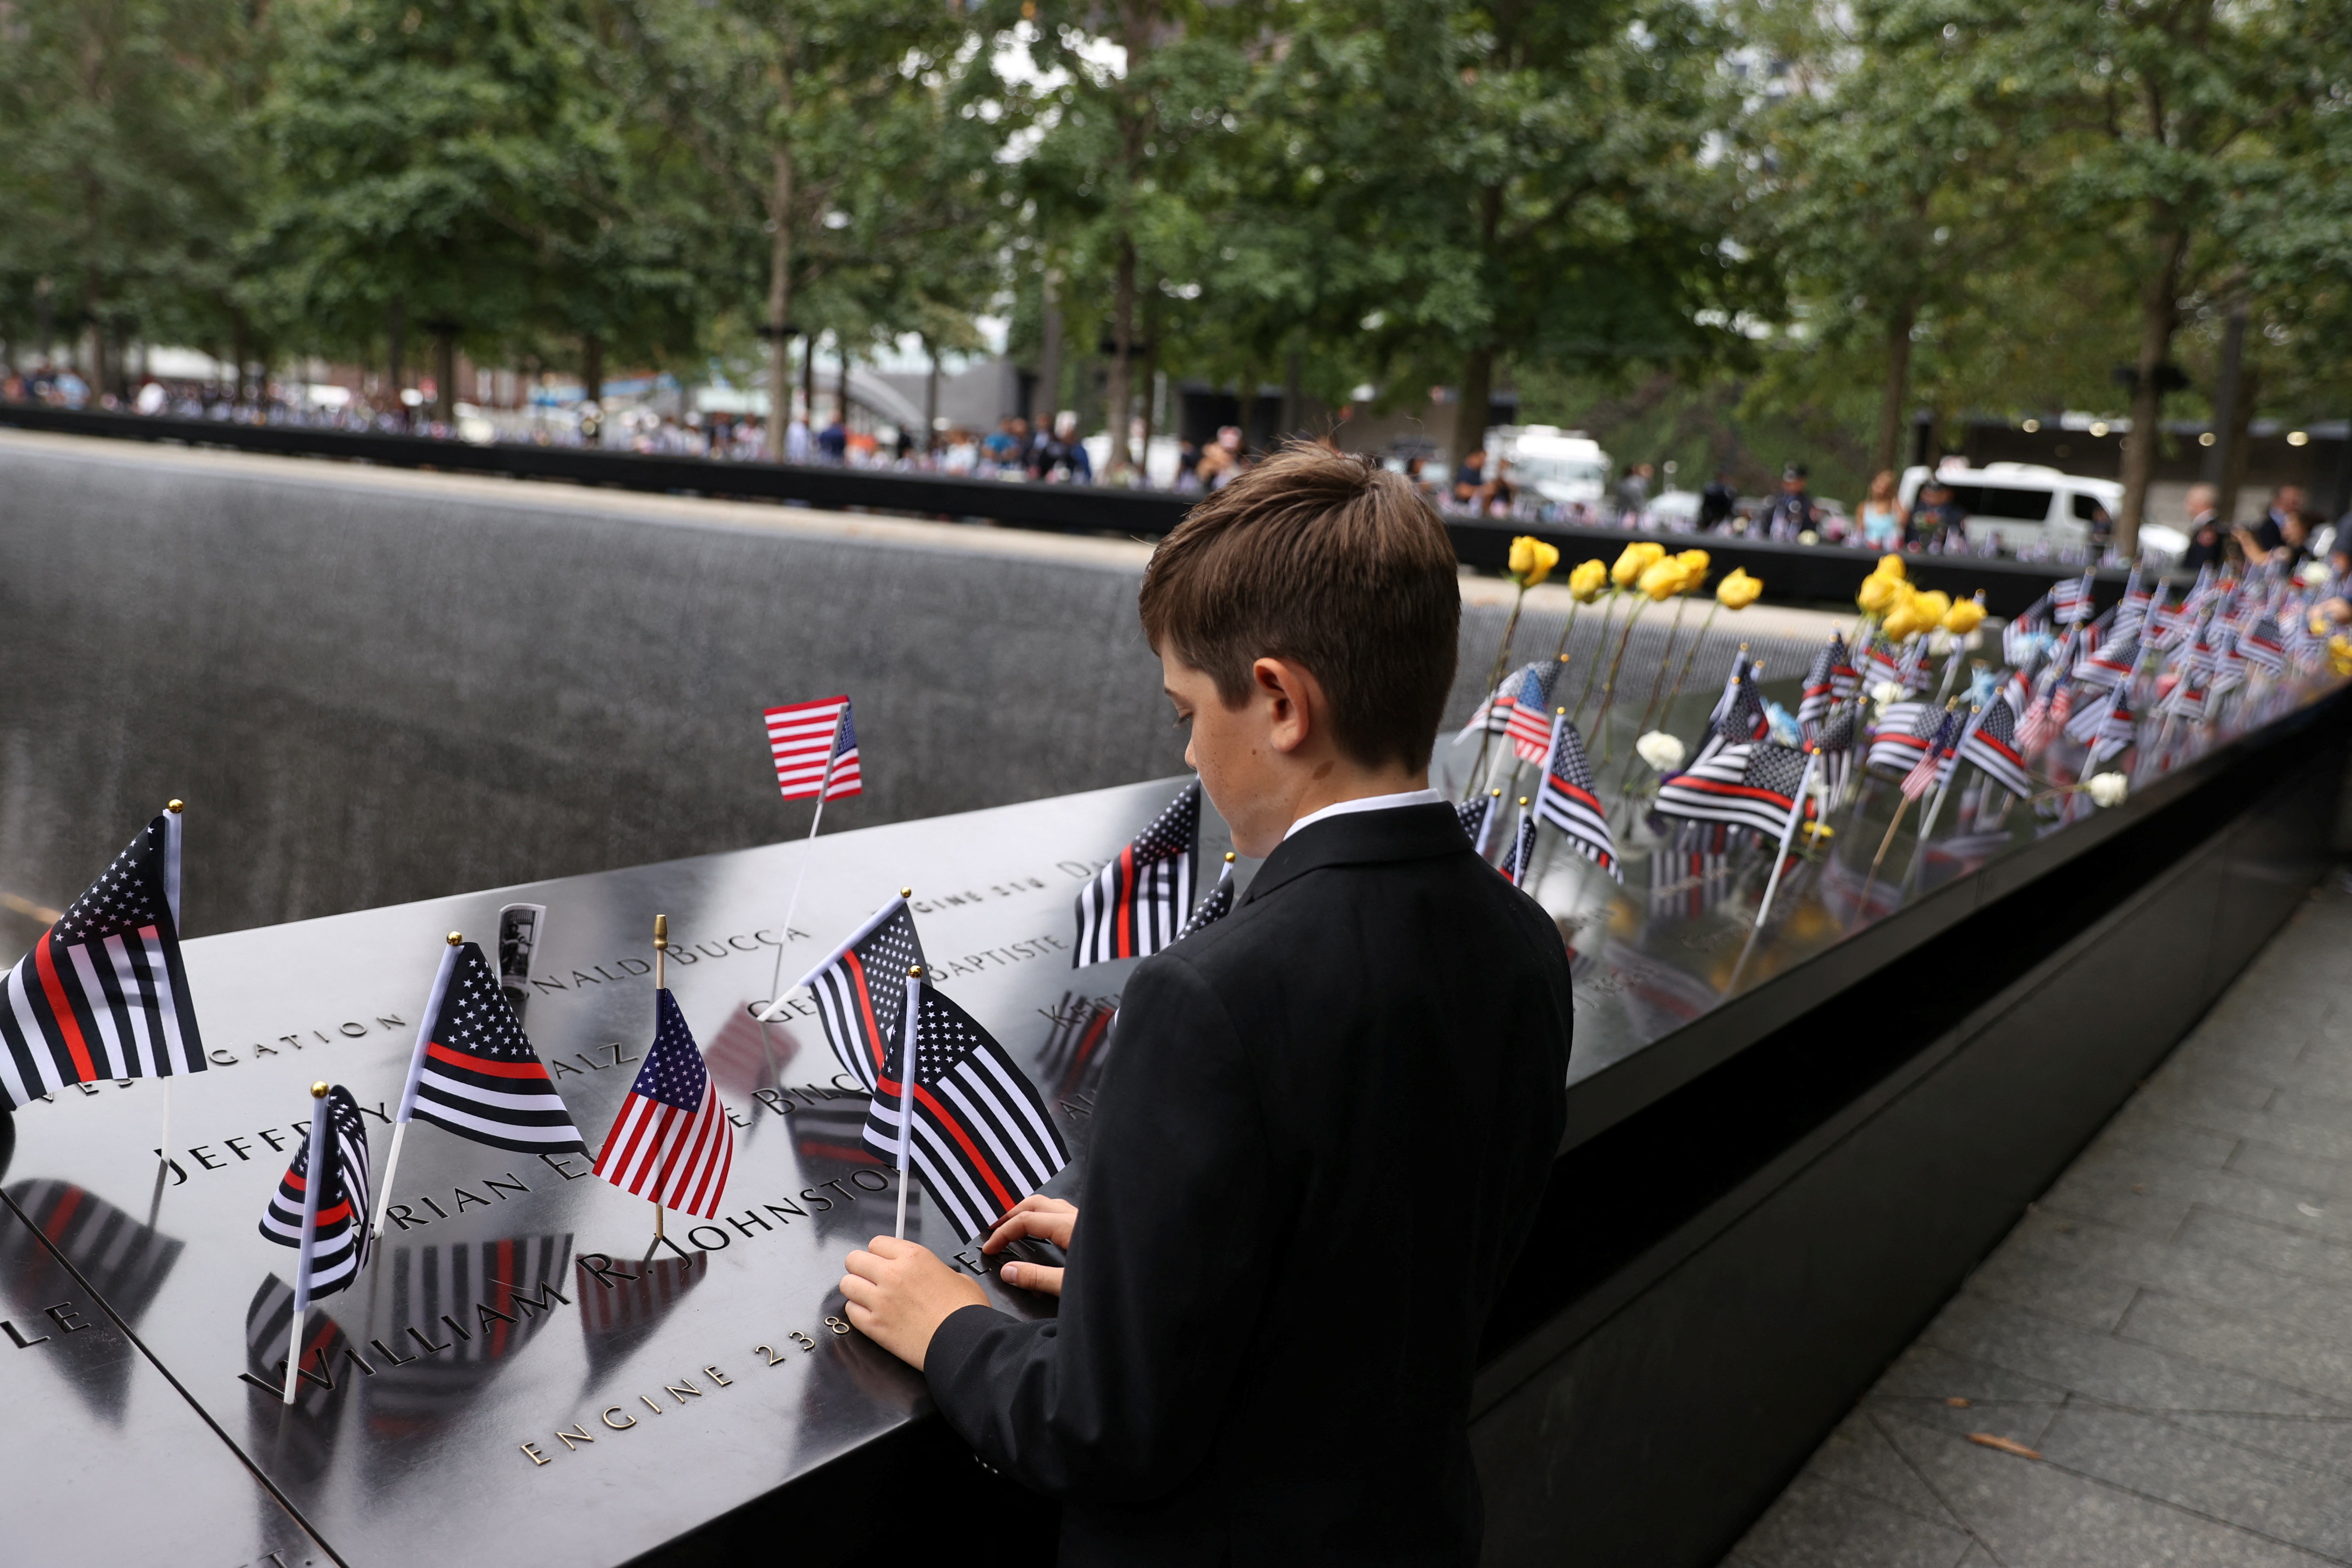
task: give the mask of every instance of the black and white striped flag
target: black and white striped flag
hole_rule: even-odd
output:
[[[869,1095],[873,1092],[884,1064],[899,1035],[904,1006],[904,980],[909,969],[923,963],[921,942],[904,896],[890,900],[845,942],[841,948],[802,982],[810,988],[818,1005],[821,1026],[840,1064]]]
[[[0,987],[0,1102],[16,1107],[72,1084],[111,1079],[163,1077],[205,1070],[206,1061],[181,960],[178,933],[180,816],[167,811],[153,819],[16,963]]]
[[[479,945],[466,941],[446,952],[415,1050],[397,1121],[419,1119],[492,1147],[529,1153],[584,1152],[586,1146],[551,1077],[523,1032]]]
[[[321,1150],[320,1170],[311,1170],[311,1139],[299,1147],[258,1226],[265,1237],[302,1252],[297,1282],[300,1308],[306,1310],[310,1300],[347,1289],[365,1264],[369,1249],[366,1221],[370,1193],[370,1158],[367,1134],[359,1107],[347,1089],[334,1085],[325,1095],[323,1128],[315,1123]],[[315,1207],[305,1212],[315,1185]]]
[[[1549,758],[1535,797],[1535,816],[1560,829],[1573,848],[1622,882],[1623,878],[1606,815],[1597,796],[1595,782],[1581,737],[1565,714],[1556,715]]]
[[[906,1152],[913,1170],[962,1241],[971,1240],[1066,1164],[1069,1152],[1034,1086],[1001,1045],[958,1006],[923,981],[916,981],[919,1010],[913,1027],[912,1129]],[[895,1048],[871,1106],[865,1134],[866,1144],[897,1163],[901,1151],[901,1071],[905,1052]]]
[[[1122,849],[1081,891],[1076,904],[1077,937],[1072,967],[1150,954],[1170,946],[1181,932],[1192,909],[1200,823],[1201,787],[1197,780],[1188,784],[1141,835]]]

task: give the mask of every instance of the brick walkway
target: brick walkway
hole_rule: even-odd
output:
[[[1884,1376],[1727,1561],[1726,1568],[2135,1568],[2141,1563],[2225,1568],[2352,1563],[2352,899],[2332,879],[2303,909]]]

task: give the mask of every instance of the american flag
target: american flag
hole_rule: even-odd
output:
[[[1488,814],[1493,805],[1494,797],[1490,795],[1454,804],[1454,808],[1465,836],[1474,847],[1479,843]]]
[[[1117,1005],[1112,1000],[1066,992],[1052,1013],[1053,1024],[1040,1056],[1040,1069],[1056,1081],[1056,1098],[1066,1098],[1082,1085],[1088,1073],[1100,1061],[1117,1016]]]
[[[2093,602],[2093,574],[2087,571],[2079,578],[2068,578],[2054,584],[2050,595],[2055,622],[2062,626],[2075,626],[2091,616]]]
[[[2128,678],[2136,666],[2139,653],[2139,637],[2127,634],[2116,634],[2078,660],[2071,672],[2073,679],[2088,687],[2106,689]]]
[[[1846,647],[1842,637],[1833,633],[1829,645],[1816,654],[1806,674],[1796,717],[1801,725],[1813,723],[1823,716],[1833,700],[1858,689],[1858,675],[1847,665]]]
[[[167,812],[155,817],[10,970],[0,1002],[0,1104],[17,1107],[72,1084],[139,1077],[163,1077],[205,1070],[206,1060],[182,964],[177,931],[179,816]]]
[[[2119,638],[2142,630],[2147,619],[2153,598],[2153,592],[2142,584],[2139,570],[2136,565],[2130,574],[2124,595],[2114,612],[2113,635]]]
[[[1823,779],[1826,797],[1833,802],[1841,798],[1852,773],[1857,733],[1856,705],[1853,700],[1844,699],[1833,703],[1824,722],[1818,726],[1811,740],[1820,754],[1819,769]]]
[[[2130,684],[2126,682],[2114,689],[2104,707],[2100,722],[2093,734],[2086,738],[2089,752],[2083,767],[2085,772],[2105,759],[2119,754],[2137,740],[2137,717],[2131,705]]]
[[[1897,775],[1908,770],[1925,752],[1936,721],[1937,710],[1930,704],[1915,699],[1887,704],[1882,710],[1873,730],[1864,764]]]
[[[1535,816],[1561,829],[1575,850],[1604,869],[1621,883],[1623,879],[1606,815],[1597,796],[1596,786],[1584,744],[1575,726],[1563,714],[1556,717],[1550,753],[1535,798]]]
[[[971,1240],[1066,1164],[1069,1153],[1034,1086],[1000,1045],[963,1011],[923,981],[918,981],[911,1087],[913,1122],[907,1151],[915,1173],[962,1240]],[[903,1039],[875,1095],[865,1135],[868,1145],[896,1160],[900,1152]]]
[[[1530,707],[1548,734],[1550,697],[1563,661],[1533,661],[1510,672],[1473,714],[1463,732],[1517,733],[1511,727],[1521,707]]]
[[[821,790],[826,801],[858,795],[862,787],[858,750],[849,697],[843,695],[822,700],[772,708],[762,711],[778,783],[784,799],[815,798]]]
[[[1906,685],[1906,647],[1881,636],[1874,637],[1864,662],[1864,669],[1873,686],[1888,682]]]
[[[1231,912],[1234,902],[1234,889],[1231,879],[1234,857],[1229,853],[1225,858],[1216,884],[1192,912],[1178,933],[1179,941],[1220,921]]]
[[[1506,721],[1506,731],[1516,755],[1524,762],[1542,762],[1548,752],[1550,728],[1549,698],[1562,665],[1556,660],[1549,665],[1532,664],[1525,670],[1520,689]]]
[[[1933,735],[1918,760],[1902,780],[1899,787],[1906,799],[1916,801],[1948,775],[1947,765],[1956,758],[1958,721],[1956,712],[1946,710],[1941,714]]]
[[[1748,827],[1777,841],[1798,806],[1797,793],[1806,769],[1804,752],[1767,741],[1749,741],[1723,748],[1712,757],[1662,783],[1654,810],[1663,816],[1697,821],[1713,821]]]
[[[2167,716],[2185,719],[2200,723],[2207,715],[2209,693],[2204,677],[2193,669],[2182,673],[2174,687],[2159,705],[2158,711]]]
[[[1707,761],[1725,747],[1766,737],[1769,731],[1769,721],[1756,686],[1757,672],[1753,662],[1744,651],[1738,656],[1724,689],[1709,716],[1709,731],[1694,761],[1694,766]]]
[[[2217,698],[2242,686],[2247,677],[2247,660],[2242,650],[2242,635],[2233,632],[2222,632],[2219,637],[2211,664],[2211,677],[2208,685],[2208,698]]]
[[[1073,968],[1106,961],[1150,955],[1173,943],[1192,910],[1202,791],[1197,780],[1187,784],[1154,821],[1081,889],[1076,902],[1077,939],[1073,957]]]
[[[436,983],[439,1006],[415,1056],[399,1121],[417,1118],[487,1145],[523,1152],[586,1152],[586,1145],[543,1065],[516,1021],[509,1003],[478,944],[467,941],[449,952],[446,983]]]
[[[921,942],[906,900],[898,896],[884,906],[832,959],[807,980],[818,1005],[821,1026],[843,1068],[870,1095],[898,1035],[904,1008],[904,980],[908,969],[923,963]]]
[[[306,1194],[314,1178],[318,1184],[313,1226],[308,1238],[309,1295],[313,1300],[347,1288],[365,1266],[369,1253],[366,1220],[370,1195],[370,1151],[362,1114],[348,1090],[337,1084],[325,1096],[321,1171],[312,1173],[308,1139],[298,1149],[260,1223],[260,1234],[279,1245],[304,1249]]]
[[[2236,650],[2249,662],[2274,676],[2283,675],[2286,663],[2285,643],[2274,618],[2267,615],[2259,617],[2239,640]]]
[[[656,991],[656,1024],[654,1041],[596,1160],[593,1170],[615,1185],[637,1196],[705,1218],[717,1218],[732,1163],[733,1131],[697,1046],[668,988]]]
[[[1997,695],[1979,715],[1961,744],[1960,758],[1976,765],[2003,788],[2021,797],[2032,795],[2031,774],[2016,740],[2018,716],[2010,700]]]
[[[1528,814],[1528,798],[1522,796],[1519,801],[1517,824],[1511,847],[1498,869],[1515,886],[1524,886],[1530,868],[1537,837],[1537,820]]]

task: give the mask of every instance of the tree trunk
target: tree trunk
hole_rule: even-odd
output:
[[[2261,377],[2259,368],[2248,368],[2241,373],[2239,395],[2229,431],[2221,439],[2227,442],[2230,456],[2217,482],[2217,512],[2226,524],[2237,520],[2237,504],[2243,487],[2250,456],[2248,435],[2253,410],[2258,402]]]
[[[1150,453],[1157,422],[1157,398],[1159,331],[1154,329],[1145,356],[1140,382],[1141,422],[1142,426],[1140,448],[1137,455],[1138,484],[1149,486]]]
[[[407,409],[402,395],[403,389],[405,318],[404,297],[395,297],[389,308],[387,321],[387,394],[391,399],[395,418],[404,429],[408,422]]]
[[[836,387],[835,421],[847,430],[850,407],[850,381],[851,357],[845,342],[837,345],[838,367]]]
[[[1036,387],[1033,393],[1031,412],[1033,426],[1042,430],[1050,429],[1060,405],[1064,346],[1064,322],[1058,297],[1059,273],[1050,268],[1044,273],[1041,320],[1042,339]]]
[[[920,449],[927,454],[931,451],[937,437],[940,381],[940,358],[936,342],[927,342],[929,360],[925,389],[924,426]]]
[[[768,343],[768,384],[771,405],[768,452],[772,461],[784,460],[783,433],[792,415],[790,332],[792,293],[793,208],[795,169],[791,147],[780,146],[772,151],[772,179],[767,212],[772,227],[765,328]],[[785,77],[785,100],[789,105],[789,76]]]
[[[801,371],[801,391],[800,410],[809,425],[814,426],[815,416],[815,352],[816,337],[814,332],[803,332]],[[774,432],[778,460],[782,461],[783,425],[779,424]],[[788,422],[791,411],[788,406],[784,417]]]
[[[2137,559],[2137,533],[2143,521],[2159,439],[2163,390],[2159,380],[2177,326],[2179,281],[2188,237],[2178,230],[2165,235],[2158,244],[2158,263],[2142,287],[2140,298],[2140,341],[2131,412],[2132,428],[2124,449],[2122,469],[2125,489],[2112,547],[2126,562]]]
[[[435,361],[436,397],[434,406],[434,418],[445,426],[454,427],[456,420],[455,407],[457,397],[456,327],[444,322],[435,327]]]
[[[1452,461],[1457,468],[1473,451],[1483,450],[1491,405],[1495,350],[1490,346],[1482,346],[1471,352],[1465,362],[1453,439]]]
[[[1905,421],[1912,353],[1912,332],[1916,321],[1916,305],[1907,299],[1889,323],[1886,342],[1886,364],[1874,472],[1895,470]]]
[[[1114,280],[1113,320],[1113,353],[1108,374],[1107,397],[1109,442],[1104,479],[1115,482],[1134,465],[1130,441],[1132,351],[1134,337],[1137,257],[1131,236],[1121,236]]]
[[[233,309],[231,312],[232,342],[232,355],[235,366],[232,396],[234,402],[241,403],[246,400],[247,371],[249,356],[248,331],[247,319],[242,310]]]
[[[2227,314],[2213,394],[2212,444],[2206,448],[2200,468],[2200,479],[2217,488],[2219,515],[2226,521],[2233,520],[2236,486],[2230,481],[2237,444],[2242,439],[2240,410],[2244,401],[2242,380],[2244,347],[2249,321],[2248,306],[2242,297],[2231,303]]]
[[[590,332],[583,335],[582,345],[582,372],[583,402],[595,407],[596,412],[593,428],[589,433],[589,444],[601,446],[604,423],[602,405],[604,378],[604,347],[600,334]]]

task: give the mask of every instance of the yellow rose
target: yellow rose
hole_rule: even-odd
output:
[[[1935,618],[1924,614],[1919,595],[1900,580],[1893,580],[1896,589],[1882,616],[1882,628],[1887,637],[1899,642],[1908,639],[1926,630],[1934,624]]]
[[[1642,574],[1648,567],[1663,558],[1665,552],[1663,546],[1651,542],[1638,542],[1628,544],[1610,571],[1611,581],[1620,589],[1632,588],[1637,584]]]
[[[1607,566],[1597,559],[1588,559],[1579,563],[1570,573],[1568,579],[1568,589],[1579,603],[1590,604],[1595,600],[1608,582],[1609,574]]]
[[[1537,586],[1548,577],[1559,560],[1559,552],[1557,547],[1532,536],[1518,536],[1512,541],[1508,559],[1508,574],[1522,589]]]
[[[1987,615],[1981,597],[1955,602],[1943,617],[1944,629],[1955,636],[1964,637],[1977,629]]]
[[[1897,597],[1899,589],[1904,585],[1901,579],[1879,574],[1874,574],[1865,578],[1856,595],[1857,604],[1867,614],[1884,614]]]
[[[1697,549],[1681,551],[1675,558],[1693,578],[1694,584],[1703,580],[1710,567],[1711,558],[1708,552]]]
[[[2352,676],[2352,640],[2341,633],[2331,638],[2327,646],[2331,667],[2337,677]]]
[[[1686,574],[1680,563],[1674,559],[1662,559],[1646,567],[1637,580],[1636,589],[1654,602],[1660,602],[1682,590],[1685,584]]]
[[[1874,569],[1874,574],[1897,580],[1906,580],[1907,575],[1906,565],[1901,555],[1888,554],[1880,558]]]
[[[1953,605],[1950,596],[1941,591],[1931,591],[1917,595],[1916,601],[1916,610],[1925,627],[1932,627],[1941,622]]]
[[[1737,568],[1717,584],[1715,596],[1723,606],[1735,611],[1743,609],[1757,600],[1764,587],[1762,582],[1746,573],[1744,568]]]

